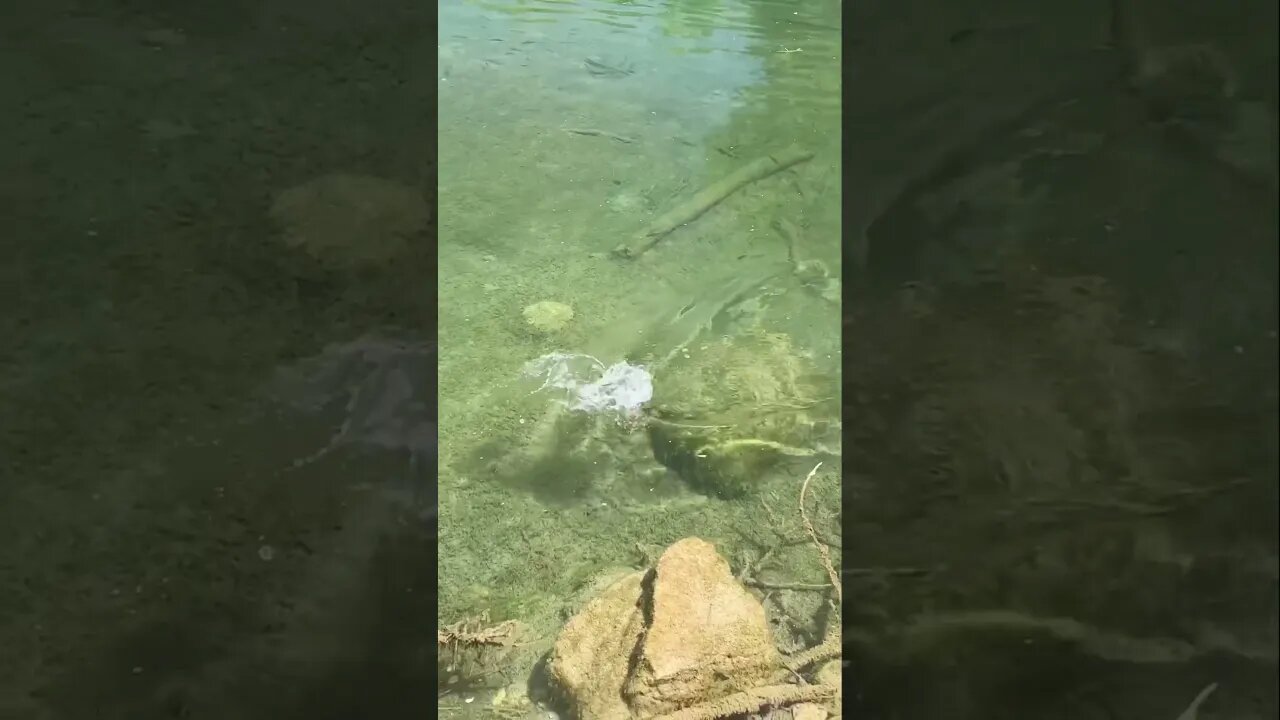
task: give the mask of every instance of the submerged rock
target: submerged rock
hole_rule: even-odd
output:
[[[582,720],[625,720],[635,717],[650,717],[694,705],[706,703],[776,680],[784,666],[773,641],[762,604],[733,577],[728,565],[710,542],[688,537],[667,548],[651,572],[634,572],[609,585],[566,624],[552,651],[549,666],[552,678],[566,697],[574,716]]]

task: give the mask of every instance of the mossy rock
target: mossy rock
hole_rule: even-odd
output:
[[[823,384],[811,370],[808,360],[794,351],[787,336],[756,329],[737,337],[719,339],[690,349],[690,353],[675,359],[655,381],[655,393],[648,429],[654,456],[698,491],[730,500],[747,496],[779,460],[790,455],[807,456],[816,431],[832,425],[837,414],[825,421],[818,419],[823,411],[838,413],[838,403],[834,397],[823,398],[818,394]]]
[[[695,489],[705,494],[726,499],[737,499],[748,495],[754,485],[783,455],[768,442],[724,440],[719,442],[705,443],[699,435],[682,432],[680,427],[653,421],[649,426],[650,440],[656,458],[663,464],[672,469]]]

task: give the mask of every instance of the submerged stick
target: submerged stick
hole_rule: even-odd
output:
[[[617,246],[613,251],[616,256],[626,259],[636,259],[676,229],[693,221],[738,190],[751,183],[758,181],[813,157],[812,152],[793,145],[781,151],[758,159],[741,168],[730,175],[700,191],[687,201],[669,211],[651,223],[634,238]]]
[[[621,135],[604,130],[593,128],[563,128],[566,132],[577,135],[603,137],[625,144],[631,144],[635,142],[633,138]]]

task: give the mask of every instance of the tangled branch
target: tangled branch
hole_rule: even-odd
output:
[[[483,614],[475,618],[467,619],[438,628],[438,649],[456,653],[461,650],[469,648],[500,647],[508,648],[515,646],[519,628],[517,621],[510,620],[490,625],[487,614]]]
[[[824,463],[818,462],[810,471],[802,483],[799,499],[799,508],[804,529],[819,553],[820,559],[835,592],[837,601],[842,603],[842,586],[838,573],[834,568],[831,560],[829,547],[820,540],[808,516],[806,506],[806,496],[810,482]]]

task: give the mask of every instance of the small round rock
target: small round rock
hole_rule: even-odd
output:
[[[536,333],[542,335],[549,335],[557,333],[565,329],[574,317],[574,311],[568,304],[547,300],[532,304],[524,308],[523,315],[529,328]]]

